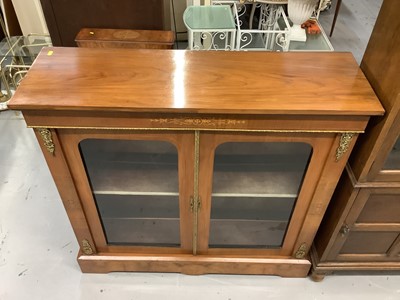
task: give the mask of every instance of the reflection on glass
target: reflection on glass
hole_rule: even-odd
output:
[[[309,144],[301,143],[259,143],[231,142],[220,145],[215,151],[209,247],[264,248],[274,248],[281,247],[309,160],[311,155],[312,149]]]
[[[392,150],[387,158],[383,169],[388,170],[400,170],[400,138],[398,138]]]
[[[176,148],[168,142],[156,141],[112,140],[94,139],[85,139],[80,144],[80,149],[104,231],[108,244],[122,244],[156,246],[180,246],[179,227],[179,201],[178,178],[178,157]]]

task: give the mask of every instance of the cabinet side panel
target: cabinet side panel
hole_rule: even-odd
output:
[[[385,0],[383,3],[361,64],[361,68],[374,89],[377,95],[386,108],[392,107],[400,90],[400,79],[398,75],[400,63],[400,36],[398,33],[400,29],[400,18],[398,18],[398,12],[400,9],[400,2],[397,0]]]
[[[368,45],[361,63],[361,68],[374,90],[386,111],[386,118],[377,117],[372,119],[367,130],[367,135],[361,137],[360,141],[351,158],[351,164],[356,178],[360,181],[365,181],[372,164],[377,155],[381,155],[380,148],[384,141],[393,121],[393,114],[396,116],[400,99],[399,95],[400,91],[400,79],[398,75],[400,64],[400,36],[398,33],[400,29],[400,18],[398,18],[397,13],[400,9],[400,2],[396,0],[385,0],[383,3]]]
[[[35,133],[45,158],[60,195],[69,219],[80,246],[82,246],[81,242],[84,240],[88,241],[93,251],[95,252],[94,244],[91,233],[88,226],[87,221],[82,209],[81,203],[69,169],[64,156],[64,152],[59,140],[56,130],[50,130],[53,144],[54,144],[54,154],[50,153],[44,143],[41,135],[37,129]]]
[[[349,161],[355,176],[359,182],[364,182],[374,180],[377,176],[383,164],[387,154],[388,154],[395,141],[395,137],[390,138],[397,133],[393,128],[398,127],[399,122],[398,118],[400,109],[400,93],[395,101],[394,106],[389,108],[385,107],[387,111],[384,117],[376,117],[372,118],[366,129],[366,133],[361,136],[351,156]],[[394,142],[390,143],[391,139]]]
[[[388,117],[387,124],[384,126],[390,127],[387,134],[383,136],[385,139],[382,143],[378,151],[377,157],[374,161],[368,174],[367,181],[389,181],[396,182],[400,181],[400,173],[397,166],[390,172],[386,172],[385,163],[396,142],[399,137],[400,131],[400,93],[397,98],[397,101],[394,106]]]
[[[335,248],[335,243],[337,235],[344,221],[347,214],[359,191],[359,189],[354,189],[348,174],[348,169],[342,175],[331,201],[326,212],[323,220],[315,238],[314,243],[319,259],[322,262],[332,255],[333,248]]]
[[[327,159],[324,163],[323,171],[318,181],[318,185],[309,208],[301,230],[295,245],[295,249],[297,249],[304,243],[310,246],[315,236],[333,193],[335,189],[350,153],[358,136],[356,133],[347,144],[347,150],[339,160],[336,159],[337,152],[342,144],[342,135],[338,134],[337,137],[332,139],[332,145]]]

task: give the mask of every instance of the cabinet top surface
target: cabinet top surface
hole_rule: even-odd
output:
[[[148,50],[69,48],[47,48],[42,51],[10,102],[10,108],[24,110],[73,110],[153,112],[201,113],[273,114],[330,115],[383,115],[383,109],[365,77],[350,53],[298,53],[190,51],[178,50]]]

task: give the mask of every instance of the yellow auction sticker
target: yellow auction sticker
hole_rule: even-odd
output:
[[[47,55],[49,56],[53,55],[53,51],[51,50],[49,51],[48,51]]]

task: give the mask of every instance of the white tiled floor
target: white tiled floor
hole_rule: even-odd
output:
[[[78,246],[56,189],[31,129],[26,129],[21,113],[9,111],[0,112],[0,300],[17,299],[191,299],[296,299],[352,299],[369,300],[400,299],[400,275],[338,275],[328,276],[323,282],[315,283],[308,278],[292,279],[271,276],[207,275],[199,276],[190,276],[178,274],[134,273],[82,274],[76,261]],[[359,62],[368,37],[366,33],[359,34],[351,29],[350,35],[360,36],[356,49],[346,42],[343,20],[352,23],[359,23],[360,15],[354,16],[356,3],[360,0],[344,0],[342,10],[335,30],[333,43],[335,48],[342,47],[353,50]],[[329,30],[333,10],[320,17],[326,31]],[[379,7],[381,0],[363,0]],[[370,16],[364,16],[371,22]],[[356,20],[347,20],[357,16]]]

